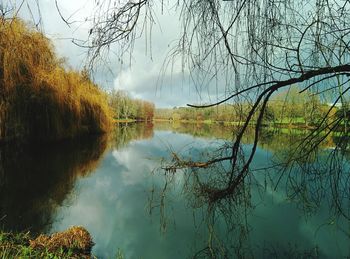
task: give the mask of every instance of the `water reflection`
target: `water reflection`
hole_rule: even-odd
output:
[[[87,176],[90,173],[98,166],[99,160],[106,149],[107,145],[107,136],[86,138],[75,141],[69,141],[56,144],[32,146],[34,145],[18,146],[13,144],[0,147],[0,219],[0,227],[6,230],[13,231],[30,231],[35,233],[44,231],[52,222],[52,215],[58,207],[62,206],[63,202],[71,192],[74,187],[76,179]]]
[[[121,148],[127,146],[131,141],[136,140],[147,139],[152,138],[154,133],[153,130],[153,124],[151,123],[117,123],[115,127],[114,132],[113,146],[116,148]]]
[[[53,230],[61,230],[71,225],[80,224],[87,227],[96,242],[93,253],[102,258],[112,258],[120,248],[127,258],[185,258],[189,255],[189,251],[195,252],[205,242],[207,237],[205,228],[196,231],[192,217],[193,211],[187,207],[187,202],[180,196],[183,182],[181,175],[176,179],[177,185],[171,188],[173,193],[165,199],[166,214],[161,215],[167,219],[162,222],[167,226],[159,224],[160,212],[155,208],[159,206],[156,201],[150,202],[152,191],[158,198],[158,190],[164,187],[166,180],[153,172],[154,168],[158,167],[160,159],[166,156],[167,144],[173,145],[174,150],[178,151],[190,142],[195,140],[191,137],[183,134],[183,138],[174,138],[173,133],[163,132],[156,132],[154,138],[130,142],[127,147],[113,150],[105,156],[100,166],[92,176],[78,180],[76,188],[78,193],[76,201],[68,207],[62,207],[57,214]],[[198,146],[207,145],[206,141],[201,141]],[[195,246],[196,239],[200,245]],[[171,212],[175,213],[174,218]]]
[[[237,257],[300,257],[335,258],[349,256],[350,216],[349,162],[343,154],[343,150],[338,148],[339,141],[336,137],[328,136],[325,142],[307,158],[301,157],[291,162],[290,157],[295,156],[295,143],[307,136],[309,132],[274,129],[263,129],[258,150],[251,165],[252,169],[230,195],[221,200],[211,196],[212,191],[224,189],[231,174],[230,166],[227,161],[210,166],[210,170],[198,168],[180,171],[170,170],[167,185],[171,184],[171,175],[181,173],[185,176],[184,192],[192,201],[192,206],[206,208],[206,214],[205,223],[210,230],[207,246],[201,251],[200,256],[230,258],[233,254]],[[242,154],[249,153],[253,138],[248,131],[243,141]],[[193,160],[193,154],[185,155],[181,159]],[[194,130],[201,132],[197,125]],[[179,164],[176,158],[174,164]],[[213,157],[213,150],[209,155]]]
[[[159,131],[170,131],[176,133],[188,134],[195,137],[210,139],[222,139],[232,141],[233,133],[238,130],[238,126],[232,125],[225,125],[221,123],[206,124],[202,123],[191,123],[176,121],[174,122],[157,122],[154,126],[154,130]],[[306,130],[282,128],[262,128],[259,140],[259,146],[272,152],[273,153],[277,153],[283,150],[302,139],[311,131]],[[344,139],[336,136],[328,135],[319,147],[322,149],[332,149],[341,142],[344,142]],[[246,144],[252,144],[254,137],[254,126],[247,129],[242,142]],[[349,138],[347,142],[348,144],[350,139]]]
[[[301,177],[297,170],[281,176],[278,170],[268,171],[258,171],[247,178],[238,190],[234,199],[226,200],[216,204],[209,204],[198,196],[199,184],[218,183],[212,171],[187,171],[165,174],[162,170],[154,171],[162,161],[171,159],[171,151],[196,160],[206,153],[211,154],[226,142],[215,138],[220,138],[220,133],[192,125],[177,128],[161,125],[155,125],[157,130],[151,138],[131,142],[121,148],[114,148],[104,159],[93,175],[78,181],[77,186],[79,193],[75,202],[71,206],[62,208],[56,215],[54,230],[60,230],[75,224],[81,224],[87,227],[94,237],[96,244],[94,251],[97,256],[109,258],[115,255],[119,248],[127,258],[201,258],[205,257],[228,258],[260,258],[301,257],[334,258],[349,255],[349,221],[343,217],[338,217],[330,207],[331,192],[327,191],[329,186],[312,181],[313,174]],[[253,164],[256,169],[271,165],[271,159],[293,141],[289,133],[282,131],[276,141],[267,133],[267,137],[263,138]],[[316,195],[317,188],[325,192],[324,198],[319,199],[317,205],[309,198],[311,194]],[[229,136],[233,129],[220,127],[220,131]],[[246,148],[250,148],[249,136],[245,137]],[[194,136],[186,134],[195,129]],[[304,191],[302,186],[309,186]],[[209,136],[205,138],[197,136]]]
[[[158,124],[117,124],[114,137],[107,145],[107,140],[100,140],[83,148],[75,144],[67,144],[66,148],[49,148],[27,154],[24,150],[10,158],[1,150],[1,214],[11,215],[2,224],[8,229],[46,229],[42,226],[50,225],[47,231],[63,230],[72,225],[82,225],[89,230],[95,241],[94,253],[100,258],[113,258],[119,249],[128,258],[236,258],[281,258],[299,257],[336,258],[350,256],[350,250],[349,197],[348,162],[345,158],[336,165],[343,165],[334,171],[335,167],[320,171],[339,140],[331,136],[313,159],[289,165],[289,170],[283,172],[277,167],[270,168],[274,162],[283,163],[295,140],[304,136],[307,132],[269,129],[264,130],[252,166],[252,172],[237,189],[235,196],[211,205],[201,195],[201,189],[208,185],[220,186],[226,178],[220,174],[222,168],[214,167],[209,170],[185,170],[166,173],[158,168],[172,159],[171,151],[194,161],[202,159],[202,155],[212,155],[231,138],[234,127],[225,127],[221,125],[175,124]],[[251,149],[251,138],[249,131],[244,139],[244,149]],[[302,167],[308,168],[308,173],[302,173]],[[222,163],[222,167],[226,170],[230,166]],[[109,150],[102,155],[108,144]]]

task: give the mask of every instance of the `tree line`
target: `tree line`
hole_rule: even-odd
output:
[[[298,125],[313,126],[323,119],[330,108],[331,103],[321,101],[319,95],[315,95],[310,91],[302,91],[296,86],[294,85],[286,90],[276,94],[272,97],[266,108],[264,119],[264,124],[293,124]],[[252,104],[245,102],[229,104],[223,104],[213,107],[198,109],[190,107],[180,107],[156,109],[155,115],[155,119],[164,120],[171,120],[176,121],[180,120],[189,121],[205,121],[228,122],[244,122]],[[333,107],[328,115],[330,118],[340,116],[342,108]]]
[[[147,101],[139,99],[135,99],[131,98],[127,92],[122,90],[113,90],[109,95],[109,104],[113,112],[115,120],[125,120],[123,119],[130,120],[128,119],[139,121],[152,121],[154,116],[155,106],[152,102]]]

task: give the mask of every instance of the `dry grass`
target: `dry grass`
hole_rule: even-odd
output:
[[[53,259],[62,258],[66,259],[87,258],[96,258],[91,255],[91,249],[94,244],[88,231],[81,227],[73,227],[65,231],[52,234],[51,236],[41,235],[35,239],[31,239],[29,233],[17,233],[19,234],[0,232],[0,258],[42,258]]]
[[[112,122],[112,114],[107,102],[107,96],[84,74],[65,68],[63,63],[56,57],[51,42],[42,34],[33,29],[27,24],[16,18],[8,20],[0,20],[0,141],[5,141],[15,139],[28,140],[57,140],[76,137],[77,135],[108,132],[111,128]]]
[[[74,254],[77,254],[89,256],[91,252],[92,247],[94,244],[90,235],[88,231],[82,227],[75,226],[63,232],[54,233],[51,236],[43,235],[38,236],[35,240],[30,240],[30,248],[37,250],[47,250],[50,252],[56,252],[62,249],[65,251],[72,250]]]

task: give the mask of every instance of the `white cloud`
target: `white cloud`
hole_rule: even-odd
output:
[[[126,90],[134,97],[152,101],[159,107],[183,106],[189,103],[197,103],[204,100],[216,99],[217,95],[215,87],[202,86],[197,91],[189,77],[188,71],[183,72],[181,61],[177,61],[171,64],[165,70],[163,65],[169,52],[177,41],[181,31],[181,23],[178,12],[174,8],[165,9],[171,5],[165,5],[162,13],[159,3],[155,2],[154,13],[155,23],[152,28],[151,38],[149,33],[136,40],[132,55],[131,66],[128,58],[120,65],[118,58],[111,52],[109,59],[108,69],[98,68],[94,76],[95,80],[105,89],[113,88]],[[54,0],[40,0],[39,5],[45,34],[53,41],[59,56],[65,57],[69,65],[76,69],[82,69],[85,63],[87,55],[87,50],[79,47],[72,43],[72,39],[87,40],[91,24],[87,17],[92,17],[95,2],[91,0],[63,0],[57,1],[61,14],[70,22],[77,21],[68,27],[61,18]],[[35,0],[27,0],[37,23],[39,17]],[[27,7],[23,7],[19,14],[26,19],[32,19]]]

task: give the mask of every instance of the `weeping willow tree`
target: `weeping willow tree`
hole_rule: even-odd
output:
[[[0,142],[15,141],[55,141],[90,134],[104,133],[110,130],[112,123],[112,113],[107,102],[107,96],[90,79],[84,72],[79,72],[66,68],[64,62],[57,58],[50,40],[27,23],[16,17],[10,17],[0,16]]]

